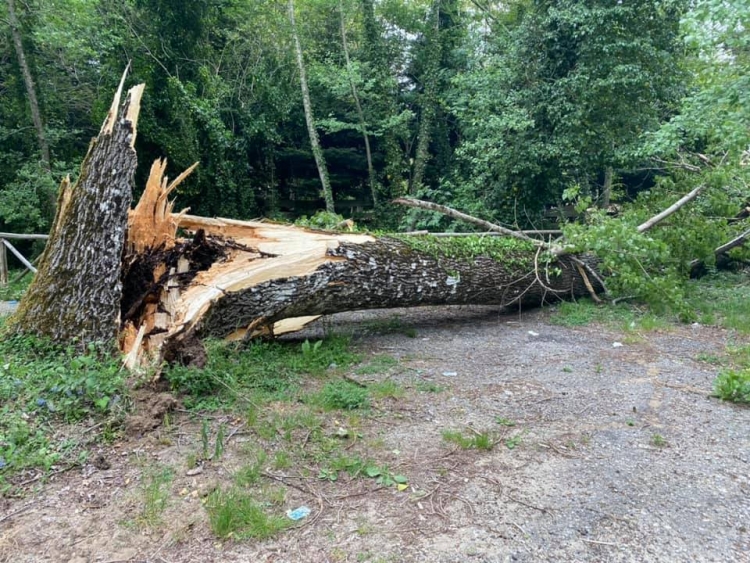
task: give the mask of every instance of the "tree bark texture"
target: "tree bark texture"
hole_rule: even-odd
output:
[[[36,93],[36,89],[26,56],[20,29],[20,23],[17,16],[15,4],[15,0],[7,0],[11,33],[19,65],[29,100],[29,104],[33,123],[37,136],[38,143],[44,169],[48,172],[51,170],[51,161],[49,145],[45,133],[38,100]]]
[[[122,294],[120,276],[128,213],[132,198],[132,185],[137,159],[133,146],[143,85],[132,88],[121,107],[120,100],[124,79],[124,75],[109,114],[98,137],[92,141],[76,184],[72,187],[67,177],[61,184],[56,215],[47,245],[40,261],[38,274],[20,304],[10,324],[18,331],[45,335],[60,343],[77,338],[82,342],[114,340],[117,335]]]
[[[295,49],[296,59],[299,72],[304,111],[312,150],[320,178],[327,212],[335,213],[333,194],[326,163],[317,133],[307,81],[303,54],[296,25],[294,4],[293,0],[289,0],[288,6],[289,16]]]
[[[144,336],[145,349],[168,359],[186,357],[180,351],[209,336],[234,340],[276,335],[297,330],[320,315],[354,310],[432,305],[482,304],[526,308],[590,293],[575,261],[596,269],[596,260],[587,256],[560,256],[545,264],[542,249],[523,241],[516,242],[501,256],[480,255],[454,258],[440,250],[445,241],[436,239],[429,244],[429,250],[401,238],[313,231],[283,225],[183,216],[179,226],[186,231],[199,232],[209,240],[231,241],[228,253],[181,288],[171,307],[167,330],[154,331],[155,344],[149,344],[150,333]],[[596,280],[590,280],[596,290],[602,290]]]

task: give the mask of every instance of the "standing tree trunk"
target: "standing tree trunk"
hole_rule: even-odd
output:
[[[120,277],[128,214],[132,198],[132,183],[137,161],[134,145],[143,84],[132,88],[120,108],[124,75],[104,124],[97,138],[92,141],[76,184],[71,187],[69,179],[63,180],[58,198],[57,211],[48,242],[40,262],[38,274],[20,304],[18,311],[11,321],[11,327],[20,332],[40,334],[59,342],[69,342],[76,338],[82,343],[97,341],[110,342],[117,338],[122,292]]]
[[[602,193],[600,208],[606,210],[609,208],[611,200],[612,189],[613,183],[613,176],[614,174],[613,169],[610,165],[605,168],[604,183]]]
[[[19,65],[23,78],[29,102],[34,127],[36,131],[38,143],[44,169],[48,172],[51,170],[51,162],[49,145],[47,141],[38,101],[34,81],[27,60],[22,40],[20,29],[20,24],[16,13],[15,0],[7,0],[11,33]]]
[[[312,149],[322,186],[327,211],[331,213],[335,213],[333,194],[327,168],[315,125],[314,117],[311,102],[307,81],[302,50],[296,25],[294,10],[294,0],[289,0],[288,6],[291,29],[295,46],[296,59],[300,76],[300,81],[303,100],[303,104],[308,131]]]
[[[346,34],[344,13],[343,0],[339,0],[340,23],[342,40],[343,51],[345,56],[347,75],[350,87],[355,104],[358,116],[360,129],[364,140],[368,170],[368,176],[371,193],[373,200],[373,205],[377,208],[378,202],[377,186],[372,158],[370,142],[363,110],[353,78]]]
[[[436,100],[438,81],[437,77],[441,55],[441,47],[439,29],[441,0],[434,0],[426,34],[427,63],[424,73],[424,83],[420,108],[421,113],[418,134],[417,145],[409,190],[409,194],[415,196],[422,185],[426,166],[429,157],[430,135],[436,113]]]

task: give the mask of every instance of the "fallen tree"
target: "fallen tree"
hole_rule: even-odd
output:
[[[196,165],[171,182],[165,177],[166,161],[155,162],[139,205],[129,211],[136,160],[133,147],[142,85],[131,90],[120,108],[121,84],[106,122],[83,163],[81,176],[73,187],[65,180],[61,188],[57,216],[36,277],[10,326],[14,330],[45,335],[59,341],[117,340],[129,366],[162,361],[203,364],[202,339],[209,336],[235,340],[274,336],[298,330],[321,315],[361,309],[442,305],[486,304],[523,309],[566,298],[607,292],[595,256],[575,253],[562,242],[545,242],[432,203],[405,198],[397,203],[438,211],[508,237],[439,238],[401,235],[382,236],[320,231],[259,221],[206,218],[174,212],[169,196]],[[638,228],[640,233],[652,227],[699,194],[696,190]]]

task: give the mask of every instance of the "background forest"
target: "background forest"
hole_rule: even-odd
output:
[[[608,208],[610,203],[673,197],[703,183],[714,188],[690,219],[698,227],[707,218],[734,217],[747,197],[747,151],[750,144],[750,4],[749,0],[505,0],[117,0],[4,0],[0,5],[0,231],[46,232],[53,216],[56,187],[64,173],[75,173],[106,112],[121,71],[132,60],[132,81],[148,84],[138,133],[139,189],[152,160],[167,155],[173,176],[198,160],[201,166],[179,190],[177,205],[206,216],[296,218],[329,208],[370,228],[452,228],[445,218],[392,206],[390,199],[409,194],[453,206],[484,218],[515,225],[541,227],[556,219],[551,207]],[[722,221],[691,235],[707,252],[732,236]]]

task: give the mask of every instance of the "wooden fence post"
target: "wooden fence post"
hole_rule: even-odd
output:
[[[0,237],[0,286],[6,286],[8,283],[8,275],[7,256],[5,244],[5,240]]]

